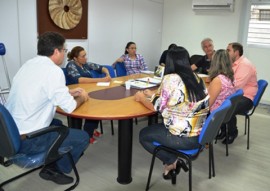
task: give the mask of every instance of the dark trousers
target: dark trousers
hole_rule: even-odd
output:
[[[238,114],[242,114],[249,111],[251,108],[252,110],[253,105],[253,101],[246,97],[242,96],[239,102],[238,103],[233,115],[232,116],[231,120],[228,123],[228,135],[234,135],[237,131],[237,120],[236,115]]]
[[[90,138],[94,136],[93,135],[94,130],[98,128],[99,120],[85,120],[84,127],[83,125],[84,132],[85,130],[88,134]]]
[[[163,123],[159,123],[161,124],[156,124],[143,128],[140,132],[139,136],[139,140],[141,144],[148,152],[153,153],[156,146],[153,145],[153,141],[159,142],[161,144],[176,150],[183,149],[187,150],[188,149],[194,149],[199,147],[198,138],[198,136],[194,137],[181,137],[171,134],[167,128],[165,127]],[[164,163],[168,165],[172,164],[176,161],[177,157],[175,154],[169,153],[165,151],[162,150],[157,153],[157,157]]]

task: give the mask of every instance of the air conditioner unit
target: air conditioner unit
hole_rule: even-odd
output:
[[[196,11],[197,10],[222,10],[233,11],[234,9],[234,0],[193,0],[192,5],[192,9]]]

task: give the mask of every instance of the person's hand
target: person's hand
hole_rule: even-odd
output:
[[[154,93],[154,92],[148,89],[145,89],[143,92],[146,97],[151,98]]]
[[[83,96],[85,103],[89,98],[88,93],[84,90],[83,90],[80,95],[82,98]]]
[[[101,77],[101,82],[110,82],[111,81],[111,77],[110,76],[106,76],[102,78]]]
[[[81,88],[75,88],[70,90],[69,89],[69,93],[74,97],[80,96],[81,92],[82,92],[85,90]]]
[[[118,62],[124,62],[124,58],[119,58],[115,61]]]
[[[134,95],[135,102],[136,101],[140,102],[141,100],[145,99],[145,93],[144,95],[143,91],[139,91],[135,93],[137,94]]]

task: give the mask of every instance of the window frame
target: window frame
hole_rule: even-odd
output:
[[[254,5],[269,5],[270,7],[270,1],[255,0],[251,0],[247,2],[245,17],[245,22],[244,26],[245,30],[243,34],[244,34],[242,38],[243,38],[244,45],[245,43],[247,47],[256,48],[263,48],[270,49],[270,44],[265,45],[265,44],[248,43],[248,36],[249,28],[249,24],[251,13],[251,6]]]

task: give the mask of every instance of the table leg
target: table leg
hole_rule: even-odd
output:
[[[125,120],[119,120],[118,123],[118,176],[117,181],[121,184],[128,184],[133,181],[132,180],[131,174],[132,160],[132,151],[133,131],[133,119],[127,119]]]
[[[68,127],[72,128],[81,129],[82,127],[82,119],[78,118],[69,117],[68,115],[67,119],[68,123]]]

